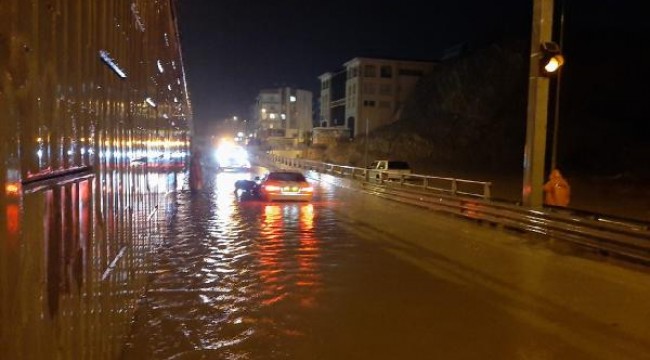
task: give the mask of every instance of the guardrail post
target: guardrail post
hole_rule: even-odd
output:
[[[428,188],[428,179],[426,176],[423,180],[423,188],[426,189]]]
[[[457,181],[456,179],[452,179],[451,190],[452,195],[454,195],[454,197],[457,193]]]
[[[484,199],[489,200],[491,196],[491,182],[486,182],[484,185]]]

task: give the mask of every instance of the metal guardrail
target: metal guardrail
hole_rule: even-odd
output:
[[[421,189],[429,191],[433,191],[447,193],[453,195],[461,195],[484,199],[490,199],[491,195],[491,182],[487,182],[454,178],[446,177],[441,177],[419,174],[391,174],[389,181],[388,171],[377,170],[327,163],[304,159],[296,158],[287,158],[272,154],[268,154],[270,160],[277,163],[287,166],[316,171],[369,182],[374,182],[390,186],[396,186]]]
[[[282,165],[360,180],[359,186],[369,193],[392,200],[446,213],[522,231],[539,234],[593,249],[605,255],[613,255],[645,264],[650,264],[650,223],[615,218],[597,214],[575,214],[569,209],[557,209],[553,208],[533,209],[517,205],[490,200],[489,191],[491,183],[420,175],[410,175],[417,178],[426,177],[425,181],[418,183],[405,179],[398,181],[387,181],[371,179],[366,169],[323,163],[309,160],[284,158],[274,155],[269,155],[269,160]],[[478,193],[459,189],[461,185],[471,185],[478,186],[484,190]],[[432,181],[446,181],[447,186],[431,186]]]

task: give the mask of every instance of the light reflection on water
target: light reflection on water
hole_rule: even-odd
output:
[[[261,201],[241,201],[234,194],[234,182],[239,179],[250,179],[253,175],[246,173],[207,174],[209,187],[204,193],[181,193],[176,195],[177,208],[170,219],[166,242],[158,254],[157,268],[134,324],[134,334],[125,347],[124,358],[167,358],[177,356],[190,356],[200,358],[208,353],[225,358],[273,357],[284,358],[282,347],[277,341],[300,338],[304,333],[304,326],[296,322],[291,313],[301,308],[306,310],[318,308],[318,294],[322,292],[322,239],[317,236],[315,228],[326,234],[332,222],[319,222],[318,203],[269,203]]]
[[[315,182],[316,194],[313,203],[271,203],[260,201],[239,201],[234,194],[234,180],[252,175],[224,173],[208,176],[204,193],[178,193],[175,200],[177,207],[169,219],[164,242],[156,256],[156,267],[134,322],[131,336],[124,349],[123,359],[367,359],[490,358],[500,359],[537,358],[590,358],[559,334],[549,333],[527,317],[514,316],[510,303],[519,311],[518,301],[482,288],[465,286],[487,279],[482,274],[458,267],[456,263],[380,231],[384,221],[399,230],[400,224],[385,217],[378,218],[376,209],[388,204],[358,197]],[[528,280],[537,278],[547,267],[516,266]],[[531,317],[546,317],[545,304],[532,302],[529,310]],[[566,317],[565,310],[549,310],[554,320]],[[436,265],[426,272],[417,266],[420,260]],[[350,216],[343,207],[355,209],[354,218]],[[484,236],[494,236],[489,228]],[[374,220],[378,230],[370,226]]]

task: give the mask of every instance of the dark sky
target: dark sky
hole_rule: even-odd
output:
[[[358,56],[437,60],[445,49],[467,41],[474,47],[506,38],[530,39],[531,18],[533,0],[508,0],[492,1],[480,0],[426,1],[337,0],[323,1],[299,0],[177,0],[182,44],[195,121],[199,126],[236,115],[245,119],[260,89],[272,87],[289,86],[311,90],[318,97],[318,76],[325,72],[338,70],[344,62]],[[647,118],[637,107],[647,102],[650,37],[650,25],[640,0],[566,0],[565,33],[564,51],[568,61],[565,65],[563,87],[563,111],[576,119],[572,122],[578,132],[582,126],[581,121],[591,121],[588,111],[626,119],[631,125]],[[637,133],[638,125],[632,125],[628,131]],[[648,129],[647,121],[640,127]]]
[[[508,34],[524,34],[524,38],[529,37],[532,1],[516,0],[487,1],[483,0],[421,1],[333,0],[327,1],[293,0],[262,1],[242,0],[219,1],[213,0],[178,0],[181,37],[196,123],[214,121],[235,115],[245,118],[260,89],[285,85],[311,90],[317,98],[318,76],[325,72],[338,70],[344,62],[358,56],[418,59],[437,59],[445,49],[465,41],[473,43],[482,42]]]

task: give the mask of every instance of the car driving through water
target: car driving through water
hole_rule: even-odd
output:
[[[248,152],[242,146],[227,142],[224,142],[216,149],[215,154],[216,165],[219,170],[248,170],[251,168],[251,164],[248,158]]]
[[[301,172],[293,171],[271,171],[262,178],[259,183],[259,194],[262,199],[269,201],[312,201],[314,189]]]

